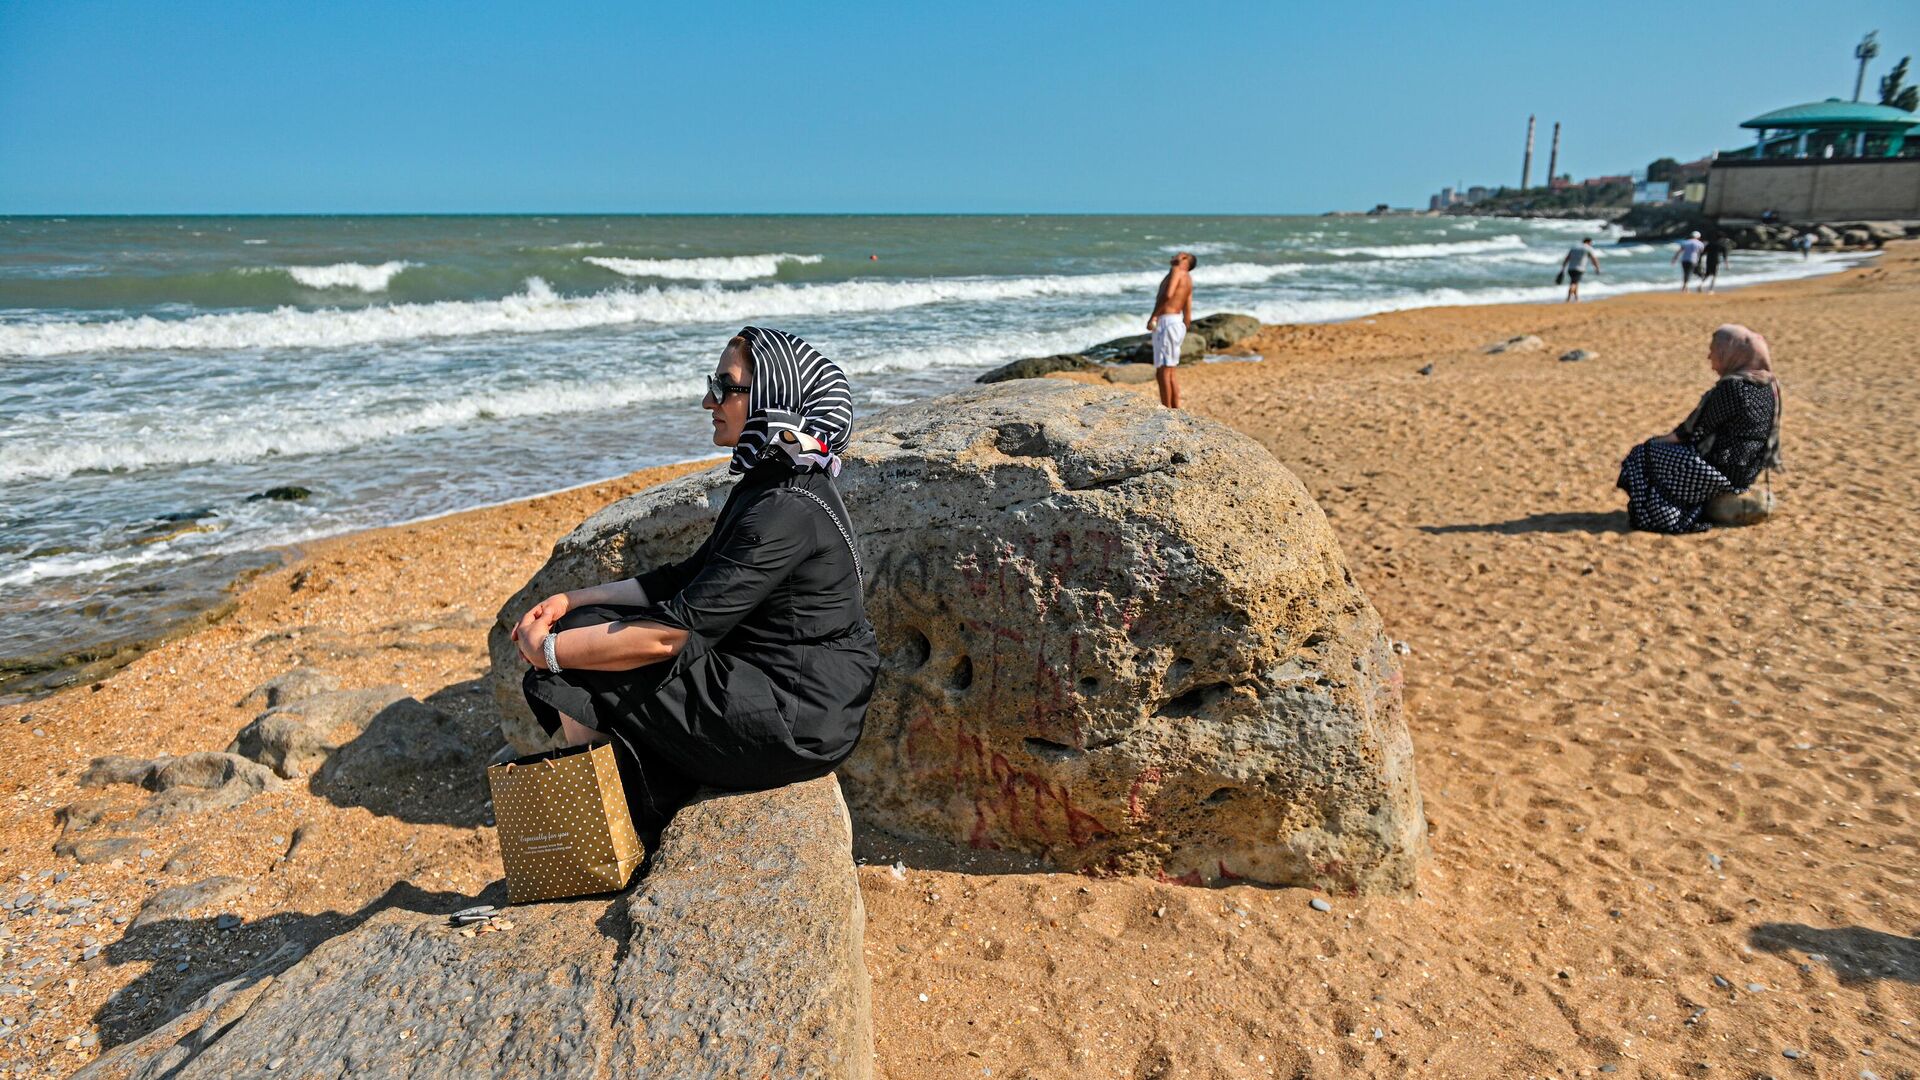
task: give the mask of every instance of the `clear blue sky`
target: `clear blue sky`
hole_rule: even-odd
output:
[[[943,211],[1283,212],[1419,204],[1443,183],[1517,183],[1527,113],[1542,119],[1535,177],[1543,176],[1550,123],[1564,122],[1562,167],[1576,176],[1629,170],[1667,153],[1683,159],[1743,143],[1737,121],[1778,106],[1852,92],[1852,44],[1877,27],[1884,47],[1874,75],[1920,48],[1920,2],[1406,3],[861,3],[271,2],[0,0],[0,212]]]

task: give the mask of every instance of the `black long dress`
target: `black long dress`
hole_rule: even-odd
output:
[[[645,606],[591,605],[570,611],[555,624],[558,630],[622,621],[646,621],[686,630],[690,638],[673,660],[619,672],[529,670],[522,687],[535,716],[550,734],[558,730],[560,713],[612,737],[636,825],[644,832],[657,830],[700,784],[734,790],[767,788],[826,775],[850,754],[859,738],[879,659],[874,635],[865,614],[849,519],[830,477],[819,471],[798,471],[777,455],[755,467],[735,485],[706,542],[691,558],[638,575]]]
[[[1629,494],[1629,520],[1633,528],[1668,533],[1692,533],[1710,528],[1704,514],[1707,503],[1717,496],[1747,490],[1767,467],[1778,468],[1779,399],[1776,384],[1734,376],[1720,378],[1676,431],[1680,443],[1649,441],[1634,447],[1622,464],[1617,485]]]

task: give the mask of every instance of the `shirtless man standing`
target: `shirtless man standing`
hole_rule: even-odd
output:
[[[1170,261],[1170,270],[1160,284],[1152,315],[1148,319],[1147,326],[1152,335],[1153,361],[1162,404],[1170,408],[1181,408],[1181,396],[1176,372],[1184,339],[1192,320],[1192,285],[1191,272],[1197,265],[1197,258],[1189,252],[1179,252]]]

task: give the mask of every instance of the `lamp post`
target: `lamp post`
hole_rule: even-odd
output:
[[[1852,100],[1857,103],[1860,99],[1863,87],[1866,68],[1869,61],[1878,55],[1877,30],[1869,32],[1855,48],[1854,55],[1859,62],[1856,84]]]

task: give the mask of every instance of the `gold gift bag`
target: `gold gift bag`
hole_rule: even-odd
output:
[[[488,777],[511,904],[608,892],[623,888],[645,855],[631,821],[613,749],[604,742],[596,746],[560,749],[488,768]]]

